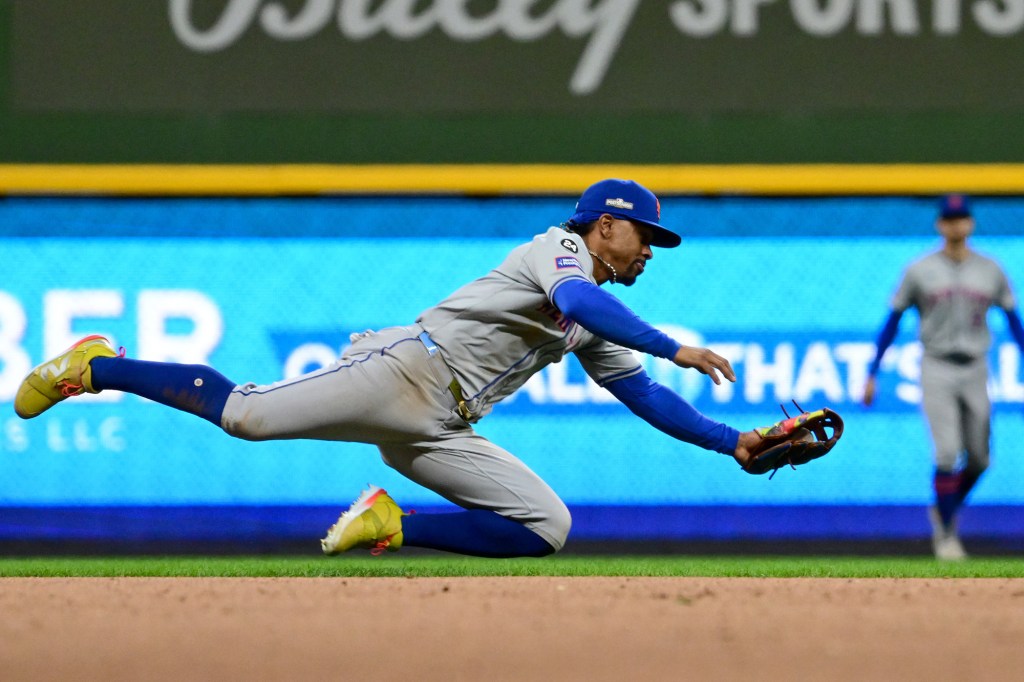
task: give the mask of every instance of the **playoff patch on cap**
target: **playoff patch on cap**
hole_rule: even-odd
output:
[[[614,208],[628,210],[634,210],[634,204],[621,198],[614,199],[605,199],[605,205]]]

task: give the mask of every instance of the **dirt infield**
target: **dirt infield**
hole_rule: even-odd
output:
[[[80,578],[70,579],[10,578],[0,580],[0,677],[7,681],[124,680],[479,680],[899,680],[1020,679],[1024,658],[1024,579],[510,578]]]

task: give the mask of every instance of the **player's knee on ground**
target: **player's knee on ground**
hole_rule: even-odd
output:
[[[560,500],[558,506],[554,506],[546,512],[545,518],[540,522],[534,525],[534,530],[552,545],[554,552],[558,552],[564,547],[570,531],[572,523],[571,515],[567,507]]]

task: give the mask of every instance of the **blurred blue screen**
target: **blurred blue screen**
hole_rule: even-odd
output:
[[[17,385],[30,368],[87,333],[105,334],[135,358],[210,364],[234,381],[267,383],[315,369],[337,357],[352,332],[413,322],[420,311],[499,263],[510,249],[567,216],[573,199],[380,199],[226,200],[29,199],[0,201],[0,406],[0,506],[135,505],[335,505],[350,500],[367,481],[382,485],[409,506],[439,504],[441,499],[387,469],[372,446],[306,441],[247,443],[230,438],[208,423],[142,399],[113,392],[71,400],[31,422],[18,419],[10,408]],[[717,386],[700,374],[646,357],[646,370],[712,418],[745,430],[780,418],[779,405],[830,406],[846,416],[846,436],[831,456],[795,472],[782,472],[773,479],[742,475],[731,458],[675,441],[643,423],[588,380],[574,359],[549,367],[477,426],[480,432],[524,459],[571,505],[925,505],[930,501],[931,444],[919,407],[917,316],[907,315],[880,377],[881,400],[869,411],[858,404],[875,338],[904,265],[938,246],[930,201],[910,199],[708,199],[679,197],[663,200],[663,219],[685,235],[680,249],[659,251],[636,287],[610,289],[644,318],[687,344],[710,346],[732,360],[738,382]],[[996,310],[990,387],[995,407],[992,468],[972,497],[978,504],[1024,505],[1024,461],[1018,449],[1024,438],[1024,390],[1019,353]],[[1024,201],[981,200],[975,247],[1003,262],[1014,284],[1024,280],[1024,239],[1016,229]]]

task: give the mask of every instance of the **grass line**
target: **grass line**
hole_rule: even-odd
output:
[[[451,557],[412,557],[390,556],[375,558],[348,556],[339,558],[316,557],[80,557],[0,558],[0,578],[29,577],[296,577],[320,578],[341,577],[476,577],[499,576],[538,577],[751,577],[873,578],[1024,578],[1024,559],[1006,558],[973,559],[962,563],[944,563],[922,557],[788,557],[600,556],[497,560]]]

